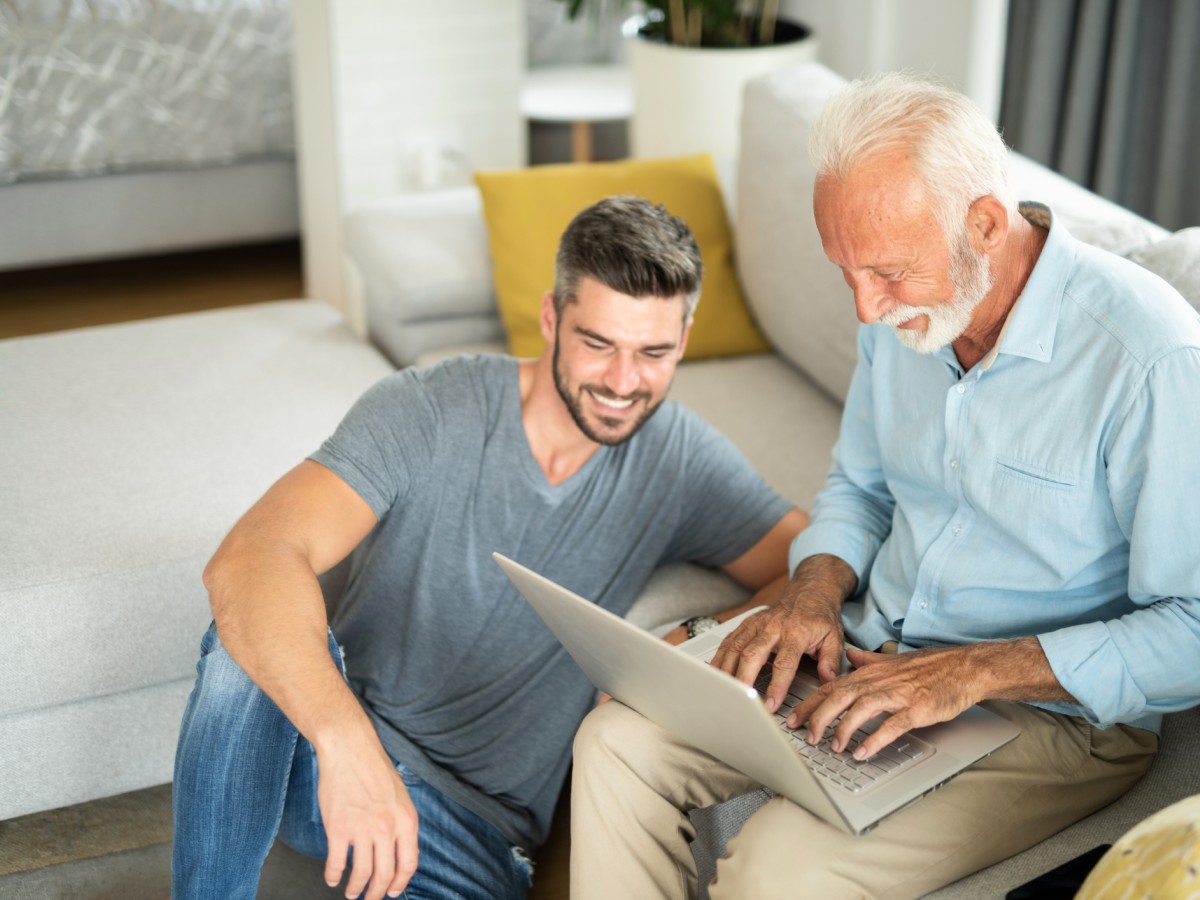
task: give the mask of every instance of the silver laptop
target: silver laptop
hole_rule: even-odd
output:
[[[794,734],[781,725],[787,712],[818,683],[814,668],[799,673],[778,717],[768,713],[757,691],[708,664],[723,636],[736,626],[736,619],[675,647],[498,553],[492,556],[597,688],[627,705],[653,721],[847,833],[862,834],[882,819],[920,798],[1020,734],[1017,725],[980,707],[973,707],[950,722],[909,733],[866,762],[855,761],[849,753],[836,754],[829,748],[812,748],[802,739],[803,729]]]

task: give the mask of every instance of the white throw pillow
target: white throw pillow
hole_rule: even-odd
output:
[[[1115,203],[1098,195],[1019,153],[1010,152],[1010,163],[1012,181],[1019,200],[1043,202],[1052,208],[1057,223],[1064,225],[1074,238],[1121,256],[1126,256],[1137,249],[1167,236],[1168,231]]]
[[[1129,254],[1128,258],[1160,276],[1178,290],[1193,307],[1200,311],[1200,225],[1183,229],[1166,238],[1147,245]]]

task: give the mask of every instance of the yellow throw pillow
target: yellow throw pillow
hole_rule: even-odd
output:
[[[641,195],[687,221],[701,250],[704,267],[702,290],[685,356],[690,359],[764,351],[769,348],[749,314],[734,270],[732,238],[712,157],[704,154],[682,158],[541,166],[526,169],[477,173],[474,178],[482,194],[499,309],[512,354],[523,358],[541,355],[545,345],[538,323],[543,293],[553,289],[554,263],[560,236],[577,212],[610,195]]]
[[[1096,865],[1076,896],[1076,900],[1109,900],[1113,898],[1152,898],[1156,900],[1178,900],[1200,897],[1200,794],[1176,803],[1156,813],[1129,831],[1112,846]]]

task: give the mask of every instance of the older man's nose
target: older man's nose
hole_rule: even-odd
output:
[[[863,324],[872,324],[897,304],[891,295],[886,281],[870,272],[854,272],[843,270],[845,279],[853,293],[857,316]]]

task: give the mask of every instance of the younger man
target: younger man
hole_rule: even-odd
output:
[[[592,687],[489,557],[496,549],[623,615],[659,564],[690,559],[721,568],[753,590],[782,585],[788,544],[808,519],[768,488],[730,443],[692,413],[664,399],[685,346],[702,279],[698,248],[685,223],[643,200],[629,197],[604,200],[575,217],[560,242],[554,291],[544,296],[540,324],[548,347],[536,361],[490,356],[454,359],[429,369],[399,371],[367,392],[321,449],[282,478],[234,527],[205,571],[216,623],[203,640],[199,676],[182,725],[175,775],[174,898],[253,898],[260,867],[277,834],[296,850],[326,859],[326,880],[336,886],[352,856],[346,895],[428,897],[523,898],[531,881],[528,854],[542,843],[569,764],[571,736],[594,700]],[[357,548],[349,584],[329,627],[317,577]]]

